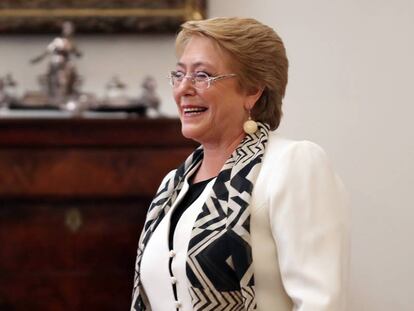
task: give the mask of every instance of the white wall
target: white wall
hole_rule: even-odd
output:
[[[326,149],[349,190],[352,202],[352,256],[351,263],[350,310],[409,311],[414,309],[414,288],[412,281],[414,274],[414,244],[410,239],[414,234],[413,221],[414,217],[412,193],[414,182],[414,126],[411,119],[414,114],[413,76],[414,70],[414,2],[410,0],[319,0],[307,1],[255,0],[209,0],[209,16],[247,16],[254,17],[274,27],[284,39],[290,61],[290,79],[285,103],[285,115],[281,130],[289,137],[314,140]],[[102,94],[105,84],[114,73],[130,85],[130,94],[139,93],[139,83],[146,74],[151,73],[158,81],[164,112],[174,115],[175,109],[165,75],[174,65],[173,38],[169,36],[116,36],[112,37],[78,37],[77,41],[86,56],[77,64],[85,79],[84,89]],[[29,68],[28,59],[40,52],[51,38],[48,37],[0,37],[0,75],[10,71],[25,89],[36,88],[36,75],[44,70],[44,64]]]
[[[349,190],[352,202],[352,246],[350,300],[349,310],[356,311],[407,311],[414,310],[414,242],[414,206],[413,202],[414,174],[414,123],[410,122],[414,113],[414,0],[341,0],[286,1],[272,0],[250,1],[246,0],[230,1],[211,0],[211,15],[233,15],[252,16],[274,27],[284,39],[291,65],[282,131],[290,137],[313,139],[327,150]]]

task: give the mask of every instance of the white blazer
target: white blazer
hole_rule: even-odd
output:
[[[342,183],[334,172],[324,151],[316,144],[306,141],[299,142],[285,139],[274,132],[270,134],[261,170],[253,190],[251,217],[251,239],[258,311],[345,311],[348,276],[349,250],[349,214],[346,194]]]
[[[306,141],[294,141],[285,139],[275,132],[271,132],[260,172],[254,186],[251,204],[251,236],[257,307],[257,311],[345,311],[348,274],[349,250],[349,220],[346,195],[342,183],[334,172],[324,151],[316,144]],[[143,256],[142,267],[144,286],[148,296],[164,300],[153,304],[154,310],[174,309],[175,302],[172,294],[167,264],[169,251],[167,246],[169,217],[164,218],[165,225],[160,225],[153,234],[161,238],[152,237]],[[190,294],[180,294],[180,289],[186,283],[185,266],[186,246],[190,237],[188,233],[187,241],[182,241],[184,235],[180,235],[180,244],[185,246],[177,250],[179,255],[185,257],[180,261],[182,266],[176,266],[179,289],[179,298],[182,302],[183,310],[191,310]],[[190,232],[194,222],[181,222],[177,228],[181,232]],[[197,200],[189,209],[195,211],[200,210],[204,200]],[[186,185],[179,194],[180,199],[188,189]],[[152,272],[145,262],[153,262]]]

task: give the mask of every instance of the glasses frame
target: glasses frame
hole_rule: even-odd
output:
[[[185,79],[189,79],[190,80],[193,87],[200,90],[205,90],[209,88],[210,88],[211,84],[219,80],[237,76],[236,74],[232,73],[215,76],[210,76],[207,74],[205,74],[206,77],[205,82],[207,82],[207,86],[205,87],[197,87],[196,84],[197,83],[196,79],[196,75],[200,75],[202,73],[198,73],[194,72],[189,75],[188,74],[184,76],[183,76],[181,81],[176,81],[176,84],[174,84],[174,79],[176,72],[177,71],[171,71],[168,77],[169,79],[170,85],[174,88],[178,87]]]

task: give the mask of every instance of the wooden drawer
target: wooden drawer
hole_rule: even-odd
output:
[[[2,201],[0,209],[0,288],[0,297],[5,305],[14,306],[9,310],[24,310],[27,302],[35,302],[39,310],[86,310],[80,306],[88,306],[87,310],[100,310],[102,301],[106,299],[106,295],[110,293],[113,300],[105,302],[107,310],[127,310],[126,306],[129,302],[133,279],[133,273],[137,242],[142,226],[149,200],[131,198],[127,200],[115,200],[95,201],[87,200],[67,202],[52,201],[34,202]],[[76,296],[76,303],[71,301]],[[124,305],[120,306],[121,301]]]
[[[164,175],[184,159],[191,152],[190,148],[175,149],[123,148],[96,148],[92,149],[80,148],[10,148],[6,150],[0,150],[0,196],[23,196],[27,197],[40,196],[104,196],[152,196]]]
[[[77,120],[0,120],[0,311],[18,310],[61,311],[103,310],[114,311],[129,310],[131,299],[137,243],[149,203],[164,175],[183,161],[196,145],[182,138],[179,132],[180,125],[178,120],[165,119],[155,120]]]

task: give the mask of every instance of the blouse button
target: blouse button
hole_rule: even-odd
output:
[[[171,282],[172,284],[176,284],[177,282],[177,281],[176,277],[171,277]]]
[[[175,306],[177,309],[181,308],[181,302],[179,301],[175,301]]]
[[[171,258],[175,257],[176,253],[174,250],[170,250],[169,255],[170,259]]]

